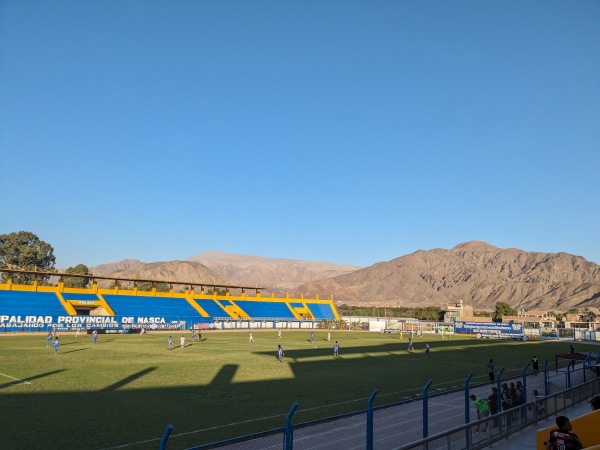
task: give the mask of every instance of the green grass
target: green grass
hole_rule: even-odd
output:
[[[567,353],[569,344],[558,342],[514,342],[457,338],[443,340],[429,336],[415,339],[415,353],[408,353],[406,336],[401,340],[398,335],[362,332],[332,332],[332,339],[340,341],[340,359],[332,356],[333,342],[326,342],[326,332],[315,332],[315,347],[309,340],[310,331],[283,331],[283,341],[277,340],[277,331],[254,331],[255,344],[248,344],[248,332],[204,332],[204,342],[167,352],[167,334],[129,335],[99,335],[98,343],[93,345],[90,336],[62,335],[59,355],[55,356],[42,335],[0,335],[0,422],[3,426],[2,448],[108,448],[129,443],[141,443],[128,448],[156,448],[166,425],[171,423],[175,426],[168,445],[173,450],[285,426],[285,418],[293,403],[298,402],[294,423],[365,409],[369,395],[377,388],[376,406],[416,397],[430,378],[434,380],[429,393],[461,387],[470,371],[474,373],[471,384],[487,380],[487,360],[493,357],[497,370],[504,366],[506,376],[515,376],[535,354],[542,364],[548,358],[553,369],[555,353]],[[285,349],[285,364],[276,363],[275,352],[279,342]],[[576,343],[577,352],[597,351],[597,347],[591,344]],[[432,356],[426,359],[423,350],[425,338],[432,344]],[[176,345],[181,333],[172,333]]]

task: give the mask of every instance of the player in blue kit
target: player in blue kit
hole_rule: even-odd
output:
[[[48,332],[47,339],[47,347],[50,347],[52,342],[52,333],[50,332]]]
[[[56,355],[58,354],[59,344],[59,339],[57,335],[54,340],[53,347],[55,356]]]

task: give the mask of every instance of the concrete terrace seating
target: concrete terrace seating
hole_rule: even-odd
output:
[[[0,311],[10,311],[11,316],[20,316],[24,319],[25,316],[52,316],[65,315],[66,312],[56,294],[51,292],[37,292],[15,291],[0,291]]]
[[[266,318],[289,319],[295,319],[295,318],[292,312],[284,302],[262,302],[252,301],[236,300],[235,304],[245,312],[252,318],[259,318],[263,319]]]
[[[164,297],[142,296],[114,295],[106,294],[102,296],[117,316],[146,317],[163,317],[167,322],[172,321],[184,320],[190,317],[197,318],[199,322],[202,317],[184,298]]]
[[[335,316],[330,305],[322,304],[306,303],[307,306],[315,319],[335,319]]]

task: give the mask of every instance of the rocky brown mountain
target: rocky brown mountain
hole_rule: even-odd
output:
[[[130,278],[162,280],[175,280],[195,283],[262,287],[264,295],[273,292],[280,296],[288,292],[292,295],[327,298],[332,294],[337,303],[383,306],[443,306],[461,300],[477,309],[491,310],[499,300],[516,308],[556,310],[564,311],[574,307],[600,307],[600,266],[581,257],[563,253],[548,253],[528,252],[516,249],[501,249],[483,242],[473,241],[458,245],[450,250],[443,249],[423,250],[365,268],[324,263],[213,252],[204,252],[183,261],[144,263],[134,258],[91,268],[93,274]]]
[[[300,284],[314,280],[342,275],[353,272],[361,268],[357,266],[340,265],[324,262],[315,262],[278,258],[269,258],[245,255],[232,254],[210,251],[206,251],[189,258],[188,261],[198,262],[209,268],[214,272],[227,279],[231,285],[258,286],[264,287],[267,293],[274,292],[278,295],[284,294]]]
[[[227,280],[200,263],[192,261],[172,261],[166,262],[144,263],[138,260],[130,260],[132,259],[94,267],[89,270],[95,275],[132,279],[151,280],[180,281],[183,283],[200,283],[222,285],[230,284]],[[104,288],[110,282],[104,281],[99,284]]]
[[[206,251],[183,261],[144,263],[136,259],[129,259],[117,262],[97,266],[90,269],[93,274],[101,276],[112,276],[122,278],[133,278],[159,280],[175,280],[185,282],[224,285],[258,287],[264,288],[263,293],[268,294],[274,292],[278,295],[283,295],[299,284],[312,280],[336,276],[354,271],[361,268],[356,266],[340,265],[324,262],[314,262],[277,258],[268,258],[245,255],[230,254],[211,251]],[[101,286],[108,284],[100,282]]]
[[[528,252],[516,249],[500,249],[483,242],[474,241],[458,245],[450,250],[438,249],[426,251],[420,250],[410,254],[347,274],[306,283],[293,290],[292,294],[324,295],[333,294],[336,302],[351,304],[386,306],[442,306],[461,300],[477,309],[493,309],[497,301],[505,302],[516,308],[565,310],[575,307],[600,307],[600,266],[581,257],[563,253],[546,253]]]

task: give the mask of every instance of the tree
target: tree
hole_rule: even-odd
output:
[[[220,296],[226,296],[227,294],[227,290],[223,288],[217,288],[216,291],[217,295]],[[206,292],[207,295],[213,295],[215,291],[216,290],[212,289]]]
[[[516,316],[518,313],[518,311],[510,306],[510,305],[504,302],[497,302],[496,305],[495,309],[494,320],[501,320],[503,316]]]
[[[157,292],[169,292],[170,290],[170,285],[167,283],[155,283],[144,281],[140,282],[136,282],[137,289],[140,291],[147,291],[147,292],[151,291],[153,287],[155,287]]]
[[[87,277],[65,277],[63,281],[65,287],[76,288],[84,288],[88,287],[91,279]],[[65,272],[70,273],[84,275],[88,275],[89,271],[88,267],[82,264],[78,264],[77,266],[67,268]]]
[[[8,269],[31,270],[54,271],[55,257],[53,253],[53,249],[51,245],[39,239],[37,235],[27,231],[21,231],[0,235],[0,268]],[[15,284],[31,284],[35,278],[34,275],[24,274],[13,274],[12,279]],[[36,277],[43,282],[49,277]],[[3,281],[7,277],[3,274]]]

